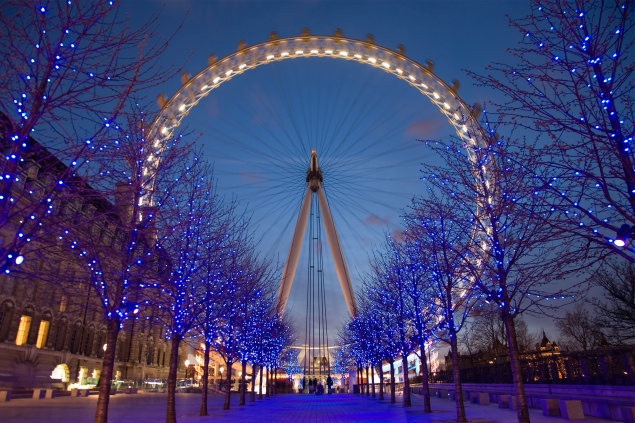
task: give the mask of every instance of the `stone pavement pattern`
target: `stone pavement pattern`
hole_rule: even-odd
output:
[[[413,407],[406,409],[401,405],[401,397],[397,396],[397,403],[391,404],[388,399],[381,401],[362,395],[340,394],[318,396],[312,395],[278,395],[251,403],[239,407],[237,396],[232,396],[231,410],[222,410],[223,396],[210,394],[208,409],[210,417],[199,417],[200,394],[177,394],[177,416],[180,423],[205,423],[209,422],[230,423],[426,423],[448,423],[456,421],[455,403],[451,400],[432,398],[433,414],[423,414],[423,402],[420,396],[413,394]],[[97,396],[86,398],[74,398],[64,397],[46,400],[19,399],[0,404],[0,423],[89,423],[93,421]],[[166,394],[139,394],[135,395],[118,395],[112,397],[109,412],[109,423],[161,423],[165,421]],[[465,401],[467,419],[473,423],[515,423],[516,411],[498,408],[495,404],[484,405],[472,404]],[[530,409],[531,423],[563,423],[567,421],[559,417],[544,417],[540,410]],[[612,421],[587,417],[584,423],[607,423]]]

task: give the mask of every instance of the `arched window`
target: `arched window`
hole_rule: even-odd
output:
[[[80,348],[83,329],[81,322],[76,322],[73,326],[71,331],[71,335],[69,345],[70,352],[74,354],[78,353]]]
[[[128,338],[124,332],[121,332],[119,337],[117,341],[117,345],[116,349],[115,360],[121,362],[127,360],[128,354],[128,348],[127,350],[128,342]]]
[[[41,320],[39,324],[37,337],[36,342],[36,348],[45,348],[47,345],[52,317],[51,311],[47,311],[42,314]]]
[[[81,347],[81,352],[86,356],[91,356],[93,352],[93,349],[95,337],[95,327],[91,324],[86,331],[83,336],[83,343]]]
[[[16,345],[21,346],[26,345],[29,341],[29,337],[31,333],[31,328],[33,321],[34,312],[34,308],[29,305],[23,309],[19,324],[18,331],[16,335]],[[31,343],[33,342],[31,339]]]
[[[106,338],[107,340],[106,334],[106,330],[102,328],[99,332],[98,336],[97,345],[97,357],[102,359],[104,354],[104,350],[103,346],[106,345]]]
[[[58,351],[61,351],[65,349],[65,341],[68,328],[68,321],[66,317],[62,317],[62,318],[58,320],[56,330],[55,332],[54,349]]]
[[[0,305],[0,342],[5,341],[8,336],[15,307],[14,302],[7,300]]]

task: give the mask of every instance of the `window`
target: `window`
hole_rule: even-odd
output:
[[[69,348],[71,353],[76,354],[78,353],[79,348],[81,344],[81,338],[83,334],[83,329],[80,324],[75,324],[72,328],[70,341],[69,344]]]
[[[60,312],[64,312],[67,310],[68,302],[68,298],[64,295],[62,295],[60,302],[59,310]]]
[[[25,345],[27,340],[30,328],[31,322],[31,317],[26,315],[22,315],[21,317],[17,335],[16,338],[16,345],[20,346]]]
[[[60,351],[64,349],[68,322],[66,319],[61,319],[58,323],[56,333],[54,345],[55,345],[55,350]]]
[[[102,331],[99,332],[97,344],[97,357],[102,359],[105,351],[103,347],[106,343],[106,332],[102,330]]]
[[[46,344],[49,329],[50,323],[49,321],[43,320],[40,323],[38,333],[36,344],[36,348],[44,348]]]

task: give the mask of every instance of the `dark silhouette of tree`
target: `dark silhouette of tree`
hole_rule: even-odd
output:
[[[585,308],[583,304],[578,303],[573,310],[566,312],[563,318],[556,320],[556,326],[560,332],[559,344],[561,349],[565,348],[572,351],[585,351],[593,349],[601,344],[603,337],[599,328],[595,323],[592,316],[589,315],[589,311]]]
[[[616,259],[607,261],[601,269],[593,276],[592,281],[594,285],[602,289],[604,295],[590,298],[589,302],[594,306],[596,316],[594,320],[606,333],[610,340],[617,343],[632,343],[635,338],[635,264],[622,260]]]
[[[635,89],[635,25],[632,2],[615,0],[589,1],[577,0],[531,0],[531,15],[525,18],[512,20],[511,24],[525,35],[520,45],[509,50],[512,56],[508,62],[491,64],[487,76],[469,72],[478,83],[502,92],[506,97],[498,104],[504,122],[520,126],[537,134],[542,142],[533,154],[542,155],[542,166],[536,173],[548,201],[556,211],[546,222],[574,236],[568,242],[577,242],[578,248],[590,258],[597,259],[613,253],[635,262],[635,251],[632,246],[623,249],[612,242],[621,226],[626,223],[625,231],[630,232],[635,222],[635,175],[633,142],[635,103],[632,93]]]
[[[460,346],[464,348],[464,355],[474,364],[480,359],[485,359],[488,361],[493,358],[499,357],[508,353],[505,330],[497,305],[493,303],[486,303],[482,302],[474,308],[466,329],[461,337],[459,338]],[[539,340],[538,334],[530,332],[527,325],[521,317],[516,319],[516,332],[520,352],[525,352],[535,350]]]

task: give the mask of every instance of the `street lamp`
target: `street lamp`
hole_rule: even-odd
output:
[[[626,224],[623,224],[617,231],[615,240],[613,242],[616,246],[620,247],[624,247],[627,243],[627,239],[632,235],[633,229],[630,225]]]
[[[190,362],[190,361],[186,359],[184,362],[185,366],[185,379],[187,379],[188,375],[188,369]]]

